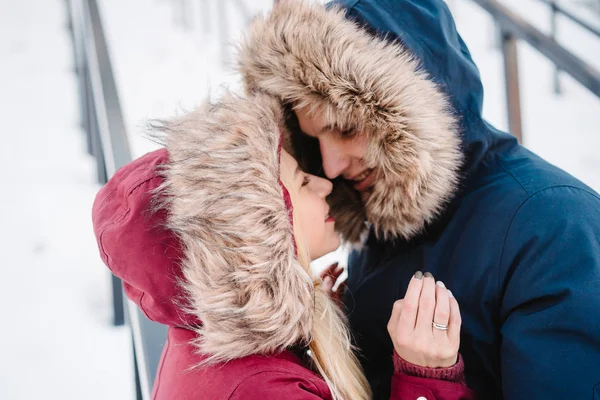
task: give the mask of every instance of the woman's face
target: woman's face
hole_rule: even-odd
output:
[[[340,239],[334,228],[334,220],[329,215],[329,207],[325,199],[332,191],[332,182],[306,173],[300,169],[295,159],[287,151],[282,150],[280,163],[281,167],[281,180],[290,194],[294,210],[294,224],[296,224],[296,231],[303,236],[300,240],[308,246],[311,261],[337,249],[340,244]]]

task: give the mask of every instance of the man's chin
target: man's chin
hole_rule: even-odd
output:
[[[356,190],[362,193],[368,191],[372,188],[375,183],[377,176],[376,169],[372,169],[372,170],[367,177],[366,177],[360,181],[356,182],[357,181],[350,181],[355,190]]]

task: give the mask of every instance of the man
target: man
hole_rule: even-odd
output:
[[[357,245],[349,260],[349,275],[345,299],[350,322],[363,358],[363,366],[377,399],[387,399],[393,367],[388,360],[393,348],[385,328],[394,302],[405,292],[410,278],[417,271],[427,271],[446,283],[460,302],[463,321],[461,352],[464,356],[467,383],[484,399],[580,399],[600,397],[600,196],[589,187],[520,146],[513,137],[494,128],[481,118],[483,93],[478,70],[458,33],[446,4],[440,0],[339,0],[331,9],[287,0],[278,3],[267,17],[255,19],[240,52],[240,68],[247,90],[265,92],[277,98],[290,109],[290,123],[303,132],[292,138],[297,156],[310,171],[320,173],[335,181],[330,210],[344,239]],[[432,321],[432,329],[444,329],[444,321]]]

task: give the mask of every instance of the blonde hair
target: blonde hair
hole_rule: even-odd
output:
[[[358,360],[354,352],[355,348],[352,344],[346,318],[342,311],[322,288],[322,280],[313,274],[310,265],[310,252],[297,223],[295,223],[299,217],[294,210],[293,215],[294,236],[296,244],[298,261],[312,278],[314,286],[314,315],[309,348],[314,368],[326,382],[335,400],[366,400],[372,397],[370,387]],[[295,195],[293,188],[287,185],[285,173],[281,173],[281,179],[286,187],[294,205]]]

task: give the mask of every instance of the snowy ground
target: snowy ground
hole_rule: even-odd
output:
[[[0,337],[4,346],[0,368],[0,399],[134,399],[131,350],[127,328],[111,328],[110,280],[107,272],[98,257],[90,221],[91,204],[97,189],[93,161],[86,153],[84,137],[79,127],[76,84],[63,0],[4,0],[0,5],[0,96],[5,133],[0,148],[0,165],[5,173],[0,211],[0,249],[3,255],[3,276],[0,282],[0,301],[4,322]],[[165,117],[190,108],[209,95],[217,95],[222,84],[236,86],[237,78],[225,65],[232,55],[222,51],[223,38],[219,4],[224,5],[227,18],[227,37],[236,37],[245,25],[234,0],[189,0],[190,7],[182,16],[174,6],[180,1],[156,0],[100,0],[134,157],[154,148],[142,135],[147,118]],[[563,77],[563,96],[552,94],[552,66],[527,45],[519,46],[525,145],[600,191],[600,101],[568,77]],[[494,31],[487,14],[467,0],[449,0],[460,31],[480,68],[486,91],[485,114],[491,122],[505,129],[504,89],[501,56],[494,46]],[[600,41],[561,19],[559,41],[600,69]],[[547,30],[549,18],[546,8],[534,0],[504,0],[541,29]],[[271,0],[245,1],[250,14],[269,7]],[[599,25],[600,17],[584,12],[586,18]]]
[[[0,247],[2,271],[0,282],[0,307],[2,318],[0,338],[3,348],[0,357],[0,400],[63,399],[133,399],[131,349],[127,327],[115,328],[110,325],[111,313],[109,275],[99,259],[91,224],[91,205],[97,189],[93,160],[86,153],[85,140],[79,126],[76,81],[73,71],[71,46],[64,4],[62,0],[4,0],[0,6],[0,98],[3,132],[0,147],[0,168],[4,173],[0,214]]]

